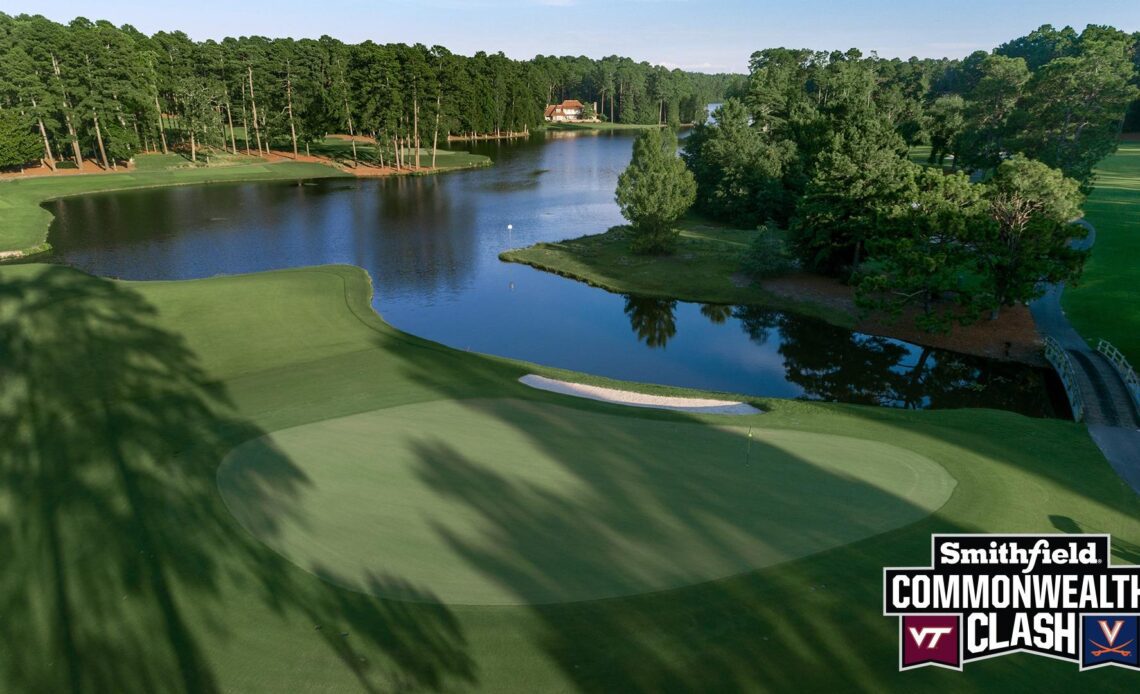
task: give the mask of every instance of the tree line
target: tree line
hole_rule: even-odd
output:
[[[886,60],[852,51],[823,52],[779,48],[760,51],[752,55],[749,77],[714,115],[716,121],[697,127],[685,141],[683,157],[696,183],[695,205],[708,216],[759,229],[753,255],[773,256],[772,237],[786,231],[787,249],[803,268],[845,278],[856,286],[863,306],[898,313],[911,306],[920,307],[918,323],[935,330],[1039,296],[1043,282],[1076,279],[1085,255],[1069,249],[1069,241],[1084,231],[1071,224],[1094,181],[1094,165],[1114,150],[1137,98],[1140,69],[1140,35],[1092,25],[1081,32],[1044,26],[1028,35],[961,60]],[[911,159],[917,145],[930,147],[925,166]],[[780,264],[752,257],[752,267],[773,268]]]
[[[624,123],[674,123],[704,120],[706,103],[720,99],[736,76],[689,73],[617,57],[601,58],[539,56],[529,61],[510,60],[501,53],[460,56],[440,46],[365,43],[350,45],[326,36],[316,40],[273,39],[255,36],[195,42],[181,32],[159,32],[149,37],[132,27],[78,18],[64,26],[38,16],[0,14],[0,166],[15,166],[41,159],[49,166],[66,159],[80,166],[86,158],[112,169],[138,152],[184,148],[195,160],[202,147],[249,153],[268,152],[271,147],[297,153],[332,132],[373,138],[379,163],[397,164],[407,150],[418,151],[452,135],[495,134],[526,131],[541,126],[546,103],[572,97],[598,106],[599,117]]]

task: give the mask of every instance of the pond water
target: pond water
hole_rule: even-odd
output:
[[[916,408],[995,407],[1037,416],[1069,416],[1050,371],[940,351],[844,330],[800,315],[754,308],[714,306],[622,296],[527,267],[498,261],[502,250],[600,232],[623,221],[612,198],[617,176],[630,159],[633,134],[550,133],[520,140],[474,144],[471,150],[493,157],[494,167],[429,177],[201,185],[90,195],[47,204],[56,217],[50,236],[57,260],[97,274],[128,279],[182,279],[329,263],[355,264],[369,270],[376,288],[375,307],[395,327],[447,345],[622,379],[777,397],[821,399]]]

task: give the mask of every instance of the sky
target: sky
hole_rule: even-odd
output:
[[[131,24],[143,32],[180,29],[196,40],[253,34],[274,37],[315,38],[326,34],[352,44],[366,40],[441,45],[461,54],[501,51],[512,58],[527,59],[539,54],[603,56],[616,54],[671,67],[707,72],[746,72],[749,56],[758,49],[781,46],[827,50],[855,48],[885,57],[961,57],[979,49],[987,50],[1046,23],[1080,29],[1089,24],[1108,24],[1130,32],[1140,30],[1140,0],[955,0],[939,2],[896,0],[226,0],[196,0],[189,3],[145,0],[0,0],[0,12],[39,14],[64,23],[77,16]]]

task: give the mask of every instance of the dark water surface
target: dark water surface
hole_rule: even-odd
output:
[[[50,237],[59,261],[97,274],[128,279],[181,279],[330,263],[356,264],[369,270],[376,287],[375,307],[388,322],[403,330],[456,347],[623,379],[779,397],[798,397],[911,407],[996,407],[1038,416],[1068,416],[1047,371],[919,347],[905,342],[855,333],[795,314],[620,296],[523,266],[500,262],[496,256],[504,249],[600,232],[622,221],[612,197],[617,175],[631,158],[631,134],[562,134],[471,147],[495,159],[495,167],[431,177],[201,185],[91,195],[48,204],[56,216]]]

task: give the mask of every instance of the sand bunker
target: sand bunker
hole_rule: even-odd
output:
[[[529,374],[518,379],[522,383],[531,387],[552,392],[610,403],[641,407],[681,411],[700,414],[747,415],[763,413],[762,411],[748,404],[736,401],[662,396],[568,382],[548,378],[533,374]]]

